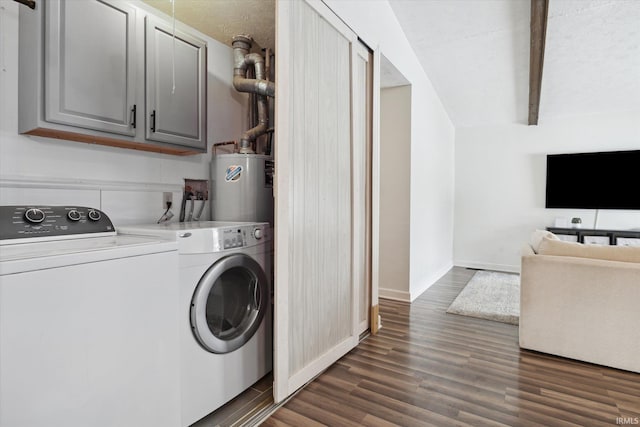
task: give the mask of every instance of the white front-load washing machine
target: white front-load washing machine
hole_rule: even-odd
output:
[[[270,225],[266,223],[204,221],[200,222],[169,223],[119,227],[119,233],[143,234],[174,239],[178,241],[180,287],[181,387],[182,426],[188,426],[212,412],[248,388],[272,369],[272,328],[271,273],[272,241]]]

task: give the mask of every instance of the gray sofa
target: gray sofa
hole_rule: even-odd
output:
[[[519,347],[640,373],[640,248],[583,245],[565,242],[544,236],[537,248],[527,245],[523,248],[521,271],[521,301],[519,327]]]

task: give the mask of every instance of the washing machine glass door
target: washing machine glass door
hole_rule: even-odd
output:
[[[251,338],[260,326],[270,302],[270,294],[266,274],[255,260],[245,254],[234,254],[221,259],[212,265],[201,278],[193,295],[191,307],[191,325],[195,338],[204,349],[213,353],[229,353],[239,348]]]

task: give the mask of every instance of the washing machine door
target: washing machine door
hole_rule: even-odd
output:
[[[267,277],[261,266],[252,258],[243,254],[233,254],[219,260],[211,266],[201,278],[193,294],[190,312],[192,329],[195,337],[201,346],[209,352],[222,354],[234,351],[246,343],[258,329],[270,304],[270,295]]]

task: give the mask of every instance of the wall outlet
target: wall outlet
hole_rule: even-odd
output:
[[[166,210],[167,208],[167,203],[172,203],[173,199],[173,193],[171,192],[163,192],[163,203],[162,208]]]

